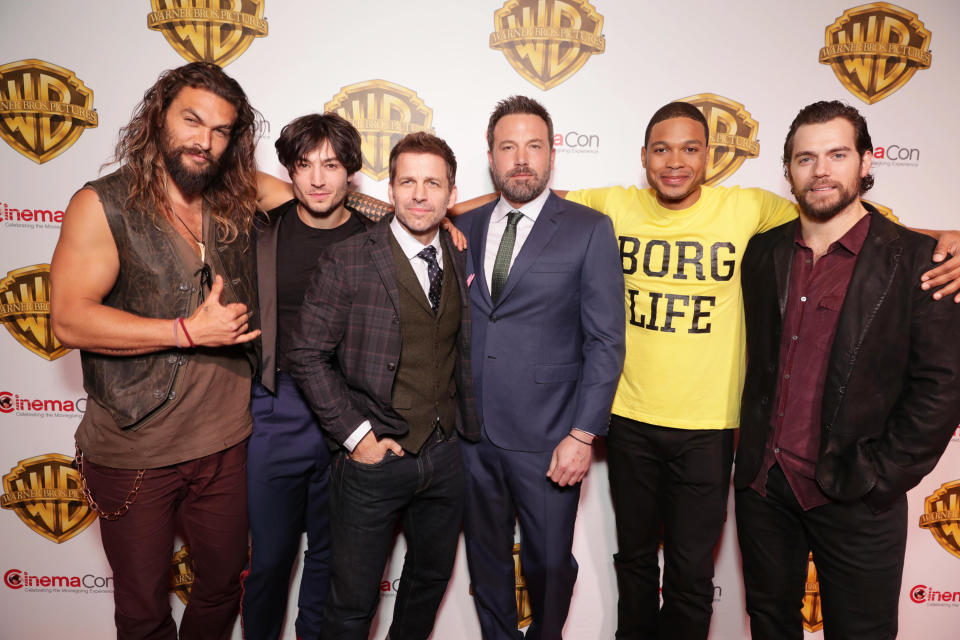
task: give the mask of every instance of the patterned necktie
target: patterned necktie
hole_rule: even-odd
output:
[[[436,248],[432,245],[426,247],[416,255],[427,263],[428,276],[430,285],[429,288],[428,298],[435,314],[437,313],[440,304],[441,292],[442,270],[438,265]]]
[[[491,299],[496,302],[507,280],[516,237],[516,225],[523,216],[520,211],[514,210],[508,213],[507,225],[500,242],[494,265],[491,281]]]

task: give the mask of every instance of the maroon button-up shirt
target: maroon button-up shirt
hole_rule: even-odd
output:
[[[828,363],[840,312],[852,275],[856,260],[866,238],[872,214],[868,213],[837,241],[814,263],[813,251],[804,244],[799,225],[795,237],[786,308],[780,349],[778,380],[770,431],[762,468],[750,487],[764,496],[768,473],[774,464],[779,464],[801,507],[806,510],[831,502],[815,482],[815,468],[819,453],[823,391]]]

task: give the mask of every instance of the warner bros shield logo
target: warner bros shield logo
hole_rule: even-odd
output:
[[[62,345],[53,332],[50,320],[50,268],[48,264],[39,264],[11,271],[0,282],[0,321],[18,342],[32,352],[41,357],[52,361],[68,353],[70,349]]]
[[[521,76],[542,90],[548,90],[565,81],[582,68],[592,55],[604,53],[606,40],[602,34],[603,18],[587,0],[508,0],[494,15],[494,32],[490,34],[489,47],[502,51],[510,64]]]
[[[823,623],[820,592],[816,568],[813,559],[812,552],[808,557],[807,574],[802,605],[802,612],[803,628],[808,632],[814,632],[822,629]]]
[[[19,153],[39,164],[44,163],[58,156],[72,146],[86,129],[98,126],[98,115],[93,106],[93,93],[71,70],[37,59],[28,59],[0,65],[0,137]]]
[[[712,93],[703,93],[680,99],[697,107],[704,115],[708,123],[709,137],[709,147],[705,180],[705,184],[710,185],[718,184],[734,173],[749,158],[756,158],[759,154],[760,147],[757,135],[759,125],[741,103]]]
[[[832,24],[825,28],[825,46],[820,49],[819,60],[822,64],[830,65],[840,82],[854,95],[869,105],[883,99],[905,86],[917,70],[930,68],[933,56],[929,50],[931,35],[915,13],[889,3],[875,2],[848,9]]]
[[[188,602],[194,579],[194,573],[192,559],[189,553],[189,546],[183,545],[179,550],[175,552],[171,563],[170,574],[171,579],[170,588],[185,606]]]
[[[960,559],[960,479],[944,484],[925,500],[924,511],[919,520],[919,526],[930,530],[936,541],[947,551]]]
[[[234,61],[247,50],[255,38],[264,37],[268,34],[268,22],[263,16],[265,0],[151,0],[152,11],[148,14],[147,23],[148,28],[160,32],[177,53],[190,62],[205,61],[224,67]]]
[[[383,80],[372,80],[344,86],[324,107],[324,111],[335,112],[353,124],[361,135],[362,172],[378,182],[389,175],[389,157],[392,146],[409,133],[423,131],[433,134],[432,122],[433,112],[415,92],[402,86]]]
[[[54,453],[32,457],[21,461],[2,478],[3,493],[0,497],[0,507],[12,510],[33,531],[54,542],[61,543],[81,533],[96,519],[96,514],[91,510],[83,493],[80,475],[73,465],[73,458],[66,455]]]

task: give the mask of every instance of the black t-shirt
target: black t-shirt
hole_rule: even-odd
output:
[[[351,215],[344,223],[332,229],[316,229],[305,224],[299,217],[296,210],[297,201],[293,200],[274,210],[271,214],[283,212],[278,233],[277,266],[278,352],[277,361],[280,368],[285,370],[289,369],[286,356],[292,333],[298,324],[299,311],[316,266],[317,258],[323,249],[366,229],[357,212],[350,210]]]

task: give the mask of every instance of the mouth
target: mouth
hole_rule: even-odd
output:
[[[688,175],[661,175],[660,179],[665,185],[672,186],[678,186],[684,183],[689,180],[690,176]]]
[[[810,193],[823,194],[828,193],[835,190],[837,186],[833,184],[821,184],[808,187],[807,191]]]

